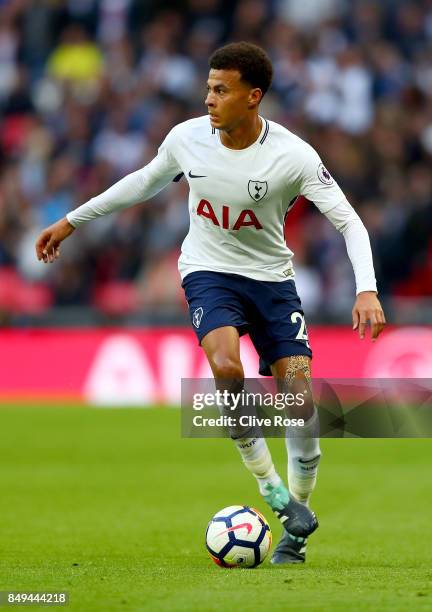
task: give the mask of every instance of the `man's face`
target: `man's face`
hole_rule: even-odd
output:
[[[237,127],[258,103],[261,97],[261,90],[256,88],[252,88],[249,84],[241,80],[240,72],[236,70],[221,70],[211,69],[207,83],[207,96],[205,101],[210,117],[212,127],[217,129],[229,131]]]

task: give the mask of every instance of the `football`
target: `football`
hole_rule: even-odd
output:
[[[208,524],[206,534],[206,547],[213,561],[219,566],[228,568],[239,567],[252,568],[263,562],[271,547],[272,537],[269,525],[263,515],[257,510],[251,507],[243,505],[235,505],[224,508],[215,514]]]

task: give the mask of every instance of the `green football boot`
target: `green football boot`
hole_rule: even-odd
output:
[[[269,482],[264,487],[269,492],[263,495],[265,500],[282,523],[284,528],[288,534],[297,538],[306,538],[316,530],[318,526],[318,522],[314,513],[305,505],[297,501],[294,497],[290,495],[288,490],[283,483],[276,487],[272,486]]]

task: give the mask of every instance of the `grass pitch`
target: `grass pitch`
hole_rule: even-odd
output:
[[[256,505],[270,521],[276,542],[282,530],[259,496],[253,477],[248,474],[230,440],[181,440],[178,409],[117,409],[4,407],[0,409],[1,438],[0,447],[1,525],[0,590],[41,591],[69,591],[71,604],[61,609],[87,612],[136,611],[308,610],[319,611],[432,610],[431,527],[431,468],[432,448],[430,440],[325,440],[319,482],[311,504],[320,518],[320,529],[310,538],[307,565],[281,568],[271,566],[268,558],[261,567],[251,570],[222,570],[211,562],[203,545],[205,528],[214,511],[235,503]],[[285,451],[282,439],[269,442],[279,470],[285,475]]]

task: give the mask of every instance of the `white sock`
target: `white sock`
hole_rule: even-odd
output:
[[[307,505],[309,504],[310,497],[315,487],[317,478],[318,466],[321,455],[318,436],[319,432],[319,422],[316,407],[313,416],[307,421],[303,427],[291,427],[287,428],[286,444],[288,456],[288,481],[290,493],[299,501]]]
[[[254,475],[257,480],[260,492],[263,495],[267,493],[265,487],[268,483],[273,486],[277,486],[281,483],[281,479],[276,471],[265,438],[250,438],[236,439],[234,441],[242,457],[244,463],[248,470]]]

